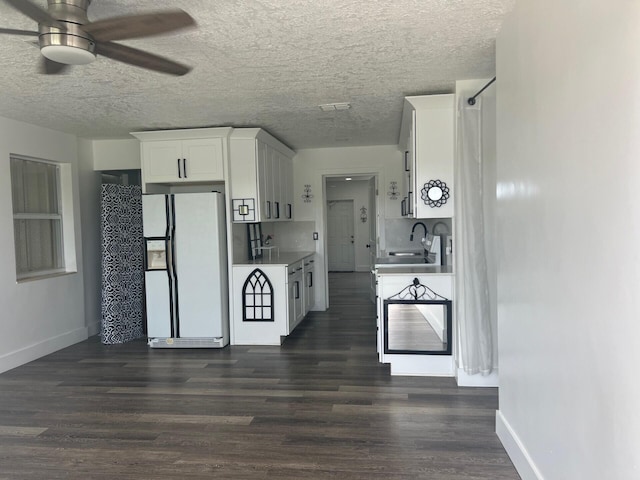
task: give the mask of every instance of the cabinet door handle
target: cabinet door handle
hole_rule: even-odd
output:
[[[178,158],[177,161],[177,165],[179,178],[182,178],[180,162],[180,158]]]
[[[296,281],[294,285],[295,287],[295,299],[299,299],[300,297],[299,281]]]
[[[401,202],[401,216],[406,216],[407,212],[406,211],[406,204],[407,196],[406,198],[405,196]]]
[[[271,218],[271,201],[267,200],[266,202],[267,208],[266,218]]]
[[[185,180],[187,177],[186,160],[184,157],[183,160],[183,173]]]
[[[308,272],[309,278],[309,288],[313,287],[313,272]]]
[[[275,204],[275,214],[274,218],[279,219],[280,217],[280,211],[279,206],[280,202],[274,202]]]
[[[413,213],[413,209],[412,198],[413,193],[414,192],[410,191],[408,193],[408,201],[407,214],[410,215]]]
[[[287,204],[287,218],[290,219],[292,218],[292,206],[291,204]]]
[[[411,171],[410,170],[408,166],[408,156],[409,152],[407,149],[404,153],[404,170],[407,172]]]

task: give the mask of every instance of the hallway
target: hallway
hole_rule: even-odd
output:
[[[0,375],[0,479],[194,479],[203,478],[240,479],[436,479],[519,479],[517,474],[494,432],[497,389],[458,388],[452,378],[389,377],[388,367],[378,364],[375,346],[375,307],[369,300],[367,273],[339,273],[330,275],[330,311],[311,312],[281,347],[244,346],[213,350],[149,350],[143,340],[119,346],[102,346],[96,337]]]

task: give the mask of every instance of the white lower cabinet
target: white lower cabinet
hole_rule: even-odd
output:
[[[306,313],[304,310],[304,294],[303,271],[303,261],[288,266],[287,270],[289,291],[289,296],[288,300],[289,304],[289,333],[295,328],[304,317]]]
[[[288,335],[288,285],[287,270],[285,266],[277,265],[234,265],[232,269],[233,343],[240,345],[281,345],[281,336]]]
[[[311,257],[304,260],[303,268],[304,278],[304,313],[305,315],[312,309],[315,304],[315,257]]]
[[[274,264],[250,264],[234,265],[232,271],[232,280],[233,330],[232,343],[236,345],[280,345],[283,338],[291,333],[302,320],[313,304],[313,280],[315,269],[315,261],[313,255],[306,255],[302,259],[297,255],[290,263]]]
[[[389,301],[385,307],[385,300],[392,301],[405,300],[409,303],[413,303],[415,293],[418,300],[450,300],[448,306],[440,306],[439,310],[430,310],[435,305],[412,305],[413,311],[406,311],[407,305],[396,305],[394,324],[398,326],[398,320],[403,330],[405,325],[411,325],[415,318],[421,318],[430,324],[434,331],[446,329],[447,314],[453,316],[453,275],[449,273],[391,273],[387,271],[381,274],[379,269],[377,276],[377,344],[379,359],[382,363],[389,363],[391,375],[448,376],[454,376],[454,362],[452,353],[428,353],[419,349],[410,348],[404,351],[404,347],[392,347],[392,333],[384,330],[392,324],[385,321],[386,309],[392,308]],[[407,335],[401,330],[394,329],[393,336],[402,344],[406,342],[413,343],[418,336]],[[454,343],[453,328],[445,334],[449,344]],[[417,317],[416,312],[420,312],[421,317]],[[424,350],[434,350],[426,346]],[[416,280],[419,285],[413,285]]]

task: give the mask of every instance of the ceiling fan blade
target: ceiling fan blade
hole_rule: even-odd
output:
[[[100,55],[119,61],[143,68],[179,76],[186,74],[191,70],[191,67],[175,62],[166,58],[116,43],[110,42],[101,42],[96,44],[95,52]]]
[[[52,17],[47,11],[28,0],[4,0],[4,2],[8,4],[28,17],[34,20],[38,23],[52,27],[58,28],[62,30],[66,30],[65,26]]]
[[[68,69],[69,65],[56,62],[50,60],[43,56],[41,59],[39,67],[39,73],[44,74],[59,74],[64,73]]]
[[[195,20],[188,14],[181,10],[167,11],[129,16],[117,17],[86,23],[81,28],[98,42],[104,42],[144,37],[173,31],[195,25]]]
[[[40,32],[21,30],[16,29],[0,28],[0,34],[10,34],[14,35],[33,36],[38,36]]]

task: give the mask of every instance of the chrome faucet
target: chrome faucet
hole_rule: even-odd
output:
[[[422,222],[417,222],[413,225],[410,236],[410,241],[413,241],[414,237],[414,233],[417,226],[422,226],[424,229],[424,235],[423,239],[426,239],[428,232],[426,225]]]

